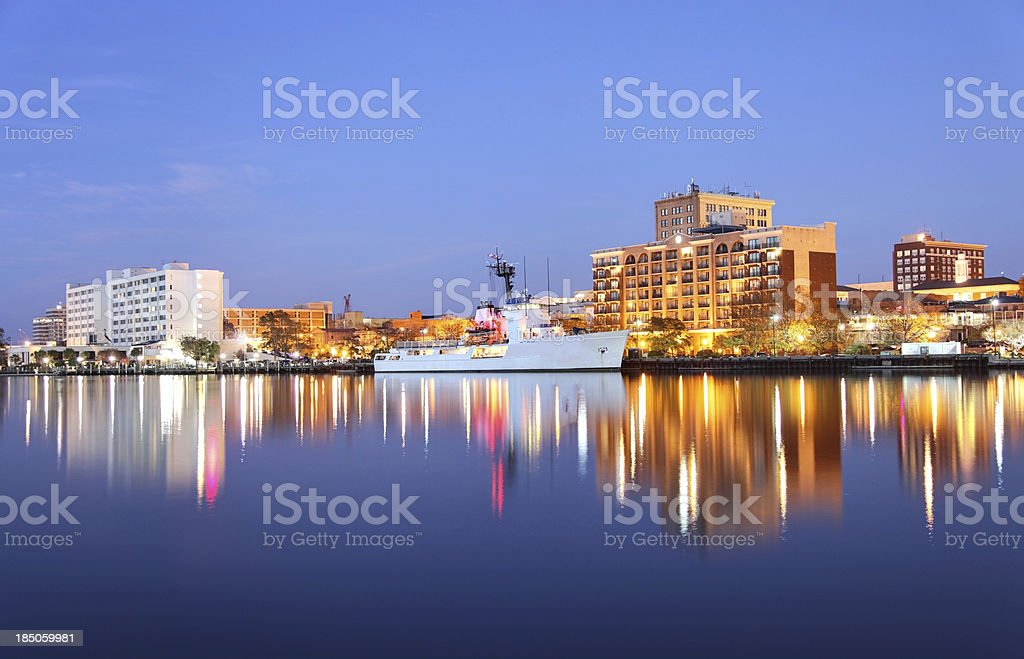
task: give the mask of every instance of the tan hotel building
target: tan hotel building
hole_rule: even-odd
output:
[[[623,328],[656,317],[679,318],[688,330],[713,332],[730,328],[735,320],[745,317],[769,317],[775,313],[793,310],[801,298],[808,295],[820,307],[823,303],[814,299],[815,293],[834,309],[836,284],[836,263],[835,222],[827,222],[815,227],[713,225],[695,228],[688,234],[680,233],[652,243],[597,250],[591,254],[595,301],[595,323]]]
[[[332,315],[332,304],[328,302],[317,302],[298,305],[292,308],[224,308],[223,313],[225,328],[229,322],[238,335],[244,335],[248,341],[259,341],[262,334],[262,330],[259,323],[261,317],[272,312],[283,312],[299,325],[302,336],[308,340],[310,347],[317,348],[325,345],[325,334],[329,319]]]
[[[768,199],[762,199],[758,194],[747,196],[726,190],[720,193],[702,192],[698,185],[691,183],[686,193],[669,193],[654,203],[655,219],[655,239],[662,240],[677,235],[692,235],[696,229],[707,226],[715,222],[735,224],[752,228],[772,227],[772,210],[775,202]],[[727,213],[732,216],[730,221],[724,222],[715,214]]]

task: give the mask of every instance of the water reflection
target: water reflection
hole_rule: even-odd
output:
[[[440,461],[469,475],[489,470],[490,492],[481,491],[496,519],[506,514],[521,483],[542,477],[583,485],[598,500],[607,482],[620,500],[634,484],[678,499],[679,523],[672,532],[736,533],[736,527],[705,527],[697,511],[711,495],[732,496],[735,483],[745,496],[760,496],[753,509],[767,537],[780,537],[806,517],[841,518],[844,498],[844,454],[853,447],[893,461],[907,496],[920,503],[924,526],[933,527],[942,484],[953,481],[1001,482],[1009,446],[1020,438],[1024,377],[1005,372],[989,377],[868,375],[843,377],[665,376],[589,374],[323,376],[0,378],[0,448],[45,456],[54,472],[67,478],[101,480],[110,491],[154,491],[170,498],[192,500],[199,509],[213,506],[230,481],[230,475],[267,442],[293,447],[324,446],[341,439],[378,446],[383,460]]]

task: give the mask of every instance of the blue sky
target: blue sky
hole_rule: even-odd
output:
[[[1018,277],[1023,267],[1013,239],[1020,235],[1019,173],[1024,141],[945,140],[946,128],[1024,128],[1021,118],[945,119],[943,79],[975,76],[1013,91],[1024,88],[1021,3],[827,3],[470,3],[436,6],[399,2],[379,8],[323,4],[231,3],[12,3],[0,3],[0,88],[19,94],[59,80],[79,118],[0,119],[0,138],[8,128],[64,128],[71,141],[0,140],[0,261],[5,278],[0,323],[12,337],[45,307],[62,299],[64,282],[89,280],[108,268],[181,260],[225,271],[233,290],[251,290],[244,304],[272,306],[352,294],[354,306],[374,315],[401,315],[431,306],[434,278],[483,277],[481,264],[494,245],[531,265],[531,289],[540,289],[541,264],[550,256],[553,278],[571,277],[575,288],[588,288],[590,249],[652,240],[653,199],[694,179],[707,188],[749,186],[776,200],[775,223],[838,222],[840,280],[888,278],[891,244],[900,234],[921,229],[989,244],[987,273]],[[602,80],[629,76],[672,90],[730,89],[734,77],[758,92],[753,102],[760,119],[604,118]],[[420,118],[263,119],[261,80],[286,76],[361,93],[399,81]],[[264,129],[298,127],[408,129],[414,139],[398,142],[264,141]],[[604,140],[605,128],[748,128],[755,138],[745,142]]]

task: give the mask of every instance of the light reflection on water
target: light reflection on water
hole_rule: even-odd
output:
[[[17,434],[30,452],[44,451],[62,478],[101,480],[110,492],[158,491],[170,500],[191,500],[199,510],[214,506],[230,482],[231,462],[240,466],[266,442],[303,448],[328,445],[343,437],[386,447],[398,443],[402,455],[453,462],[452,453],[437,454],[433,447],[465,443],[465,453],[488,457],[490,511],[498,519],[507,511],[510,488],[568,460],[577,481],[600,499],[603,483],[611,483],[620,500],[632,484],[679,498],[680,533],[699,525],[698,506],[711,495],[731,495],[733,484],[761,498],[752,509],[764,523],[758,530],[768,537],[784,537],[794,519],[810,515],[841,519],[844,505],[844,453],[851,447],[862,448],[871,456],[895,459],[900,484],[919,502],[921,523],[933,531],[942,483],[973,481],[1001,485],[1008,452],[1020,438],[1024,376],[1002,373],[989,377],[872,375],[843,377],[662,376],[599,374],[317,376],[14,378],[0,379],[0,430],[6,444]],[[455,468],[477,469],[468,461]]]

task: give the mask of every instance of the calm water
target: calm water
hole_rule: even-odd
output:
[[[498,376],[0,378],[0,493],[19,500],[58,485],[79,525],[30,526],[18,519],[0,532],[71,535],[72,547],[0,547],[0,628],[85,629],[87,647],[76,656],[289,656],[396,654],[423,656],[594,655],[768,652],[817,656],[877,650],[937,655],[1002,651],[1016,654],[1024,547],[976,545],[976,531],[1020,533],[1020,524],[946,525],[945,483],[976,483],[1014,496],[1024,494],[1024,375],[982,377],[877,375],[838,377],[547,375]],[[419,524],[327,524],[263,525],[264,484],[296,484],[332,496],[389,496],[397,483]],[[759,497],[735,523],[711,524],[700,507],[714,495],[730,497]],[[653,487],[670,500],[632,525],[605,522],[605,513],[624,514]],[[946,547],[950,533],[969,534],[964,549]],[[281,549],[266,546],[268,534],[288,537]],[[346,531],[374,546],[347,546]],[[333,550],[318,534],[341,536]],[[297,529],[307,539],[298,547],[290,538]]]

